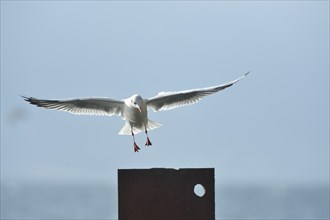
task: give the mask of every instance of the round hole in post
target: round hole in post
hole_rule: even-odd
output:
[[[205,195],[206,191],[203,185],[199,184],[196,184],[194,187],[194,191],[195,195],[197,195],[199,197],[203,197]]]

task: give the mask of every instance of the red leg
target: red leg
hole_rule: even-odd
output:
[[[151,146],[152,144],[148,136],[147,130],[145,130],[145,132],[147,136],[147,140],[145,146]]]
[[[134,134],[132,130],[132,135],[134,143],[133,148],[134,146],[134,152],[139,152],[140,149],[137,144],[136,145]]]

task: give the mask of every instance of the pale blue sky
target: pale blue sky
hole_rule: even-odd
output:
[[[329,183],[329,2],[325,1],[235,1],[181,2],[151,1],[68,1],[1,1],[1,181],[44,180],[72,181],[77,180],[107,181],[116,184],[116,170],[124,168],[142,168],[165,167],[174,168],[215,167],[217,183],[259,183],[284,184]],[[153,146],[148,148],[143,146],[146,137],[142,133],[135,138],[142,149],[140,153],[133,153],[132,137],[116,135],[125,122],[118,117],[96,117],[80,116],[37,108],[23,101],[20,95],[51,99],[98,96],[122,99],[138,93],[147,98],[155,95],[161,91],[172,91],[217,85],[237,78],[248,71],[252,71],[250,75],[231,88],[203,100],[195,105],[165,112],[149,113],[149,117],[165,126],[149,133]]]

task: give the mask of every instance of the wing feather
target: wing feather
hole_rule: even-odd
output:
[[[30,97],[21,96],[25,99],[24,100],[30,103],[39,107],[43,107],[48,109],[52,109],[61,111],[65,111],[73,114],[82,115],[105,115],[109,116],[113,115],[117,115],[122,116],[124,102],[122,101],[112,99],[108,98],[85,98],[79,99],[57,100],[47,100]]]
[[[249,72],[237,79],[226,83],[221,85],[205,88],[189,90],[185,90],[176,92],[161,92],[156,96],[147,100],[146,99],[147,106],[153,109],[156,111],[168,110],[183,106],[190,105],[195,103],[202,99],[204,97],[212,94],[231,86],[247,75]]]

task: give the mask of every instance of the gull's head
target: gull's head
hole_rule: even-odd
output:
[[[133,95],[130,99],[130,106],[131,106],[138,109],[141,113],[142,112],[141,108],[143,103],[143,100],[141,96],[137,94]]]

